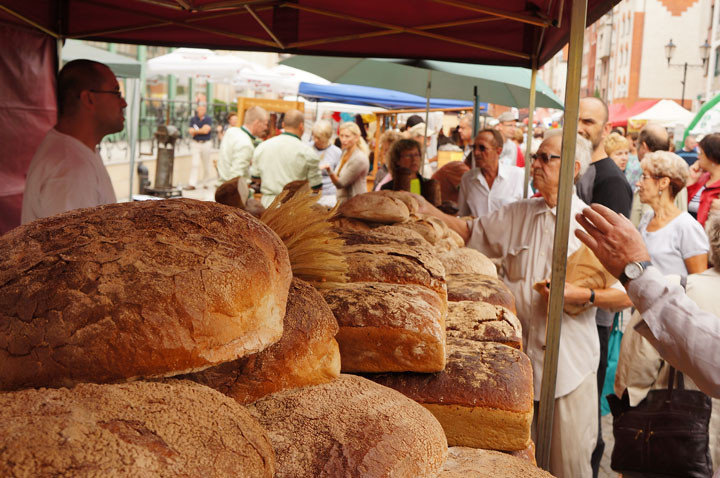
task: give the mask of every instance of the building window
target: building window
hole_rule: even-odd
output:
[[[720,76],[720,48],[716,48],[715,53],[715,60],[714,77]]]

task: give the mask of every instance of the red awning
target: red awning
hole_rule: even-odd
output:
[[[642,100],[637,102],[629,108],[627,108],[623,105],[614,104],[609,107],[610,113],[610,124],[613,126],[622,126],[626,125],[629,118],[645,111],[656,104],[660,100]]]
[[[532,67],[534,57],[538,66],[546,62],[568,42],[571,4],[566,0],[402,0],[304,0],[282,1],[252,0],[4,0],[0,6],[0,20],[39,29],[55,37],[153,45],[186,46],[226,49],[367,57],[417,58]],[[588,24],[592,23],[620,0],[588,0]]]

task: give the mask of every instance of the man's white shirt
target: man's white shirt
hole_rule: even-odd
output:
[[[458,215],[463,216],[470,215],[474,217],[480,217],[497,210],[505,205],[523,198],[524,169],[514,166],[509,166],[499,163],[498,174],[490,188],[480,169],[474,168],[464,174],[461,179],[458,201]]]

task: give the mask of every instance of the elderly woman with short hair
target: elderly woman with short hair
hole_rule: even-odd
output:
[[[687,213],[680,210],[674,203],[675,196],[681,191],[686,184],[689,172],[687,164],[680,156],[666,151],[656,151],[651,153],[647,153],[641,162],[643,173],[637,184],[639,198],[642,203],[650,206],[652,210],[643,216],[638,227],[647,247],[653,263],[664,274],[677,274],[684,277],[707,269],[708,240],[700,224]]]
[[[331,207],[335,205],[337,200],[336,195],[336,187],[332,182],[327,171],[323,166],[328,164],[333,171],[339,164],[342,152],[340,148],[331,143],[331,139],[333,134],[331,122],[324,120],[316,122],[312,129],[312,133],[313,147],[320,159],[319,166],[322,173],[322,183],[321,196],[318,203]]]

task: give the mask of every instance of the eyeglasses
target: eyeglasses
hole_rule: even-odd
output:
[[[118,99],[122,99],[123,97],[122,93],[120,91],[112,90],[100,90],[90,89],[89,91],[94,92],[92,93],[110,94],[115,95]]]
[[[543,163],[547,164],[553,159],[558,159],[562,157],[560,155],[552,154],[548,155],[547,153],[536,153],[531,156],[533,160],[540,159]]]
[[[489,149],[484,145],[480,144],[474,144],[473,147],[474,150],[477,150],[483,153]]]
[[[641,180],[653,179],[658,180],[662,178],[664,176],[648,175],[644,173],[641,176]]]

